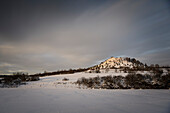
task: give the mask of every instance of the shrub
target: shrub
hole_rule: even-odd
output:
[[[99,76],[91,78],[85,78],[83,77],[77,80],[76,84],[83,85],[83,86],[87,86],[87,88],[94,88],[111,89],[128,89],[132,88],[137,89],[166,89],[170,88],[170,74],[164,75],[163,76],[159,74],[155,75],[152,76],[147,74],[146,75],[131,73],[126,76],[127,77],[119,76],[110,76],[112,75],[100,77]]]
[[[19,85],[26,84],[27,81],[35,81],[39,80],[39,76],[28,75],[28,73],[18,72],[14,73],[13,74],[13,75],[8,76],[4,76],[4,77],[1,81],[0,79],[1,83],[1,86],[4,87],[18,87]]]
[[[63,78],[62,81],[68,81],[70,79],[66,78]]]

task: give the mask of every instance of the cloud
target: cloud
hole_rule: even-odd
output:
[[[9,70],[16,71],[21,70],[25,70],[31,73],[41,72],[45,70],[48,71],[54,71],[60,69],[78,68],[91,66],[111,56],[126,56],[135,57],[147,63],[158,63],[164,65],[169,64],[169,58],[170,54],[167,52],[170,44],[169,34],[170,24],[170,18],[169,7],[165,1],[151,1],[146,0],[138,1],[133,0],[129,1],[107,1],[98,3],[94,1],[92,5],[88,1],[83,7],[81,3],[71,2],[69,5],[64,3],[61,5],[64,6],[59,8],[59,12],[50,2],[45,12],[40,8],[35,8],[36,13],[30,12],[29,19],[22,19],[31,23],[24,23],[17,21],[20,26],[15,26],[15,34],[7,30],[11,35],[3,35],[6,33],[0,34],[0,62],[10,64],[13,66],[3,67],[4,73],[9,73]],[[37,17],[42,17],[43,13],[44,15],[42,19]],[[20,15],[24,17],[24,14]],[[14,17],[17,19],[20,17]],[[80,11],[76,10],[80,9]]]

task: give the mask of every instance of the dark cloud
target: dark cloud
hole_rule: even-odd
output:
[[[98,1],[94,0],[90,1],[84,0],[79,1],[79,0],[28,0],[19,0],[15,1],[11,0],[1,0],[0,7],[0,16],[1,14],[0,23],[0,33],[10,40],[15,39],[13,38],[20,40],[26,38],[23,36],[31,34],[32,33],[40,31],[44,29],[47,29],[47,27],[52,27],[54,23],[55,25],[60,26],[64,23],[68,23],[72,21],[73,20],[87,9],[91,9],[89,8],[94,7],[103,3],[105,2],[100,0]]]
[[[17,0],[17,2],[11,1],[1,1],[1,6],[0,14],[2,18],[0,18],[0,69],[1,73],[10,73],[14,71],[27,71],[31,73],[46,71],[54,71],[60,69],[87,67],[95,64],[111,56],[126,56],[135,57],[147,63],[158,63],[162,65],[170,64],[169,60],[170,56],[168,52],[170,47],[170,31],[169,33],[170,25],[170,7],[167,0],[140,0],[142,1],[131,0],[127,1],[121,0],[122,1],[88,0],[81,1],[77,0],[64,0],[60,1],[44,0],[23,0],[21,1]]]

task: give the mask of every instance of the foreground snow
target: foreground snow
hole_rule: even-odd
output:
[[[105,76],[110,75],[108,74],[120,75],[120,73],[113,73],[92,73],[91,74],[87,73],[81,73],[62,75],[51,76],[45,77],[40,77],[40,81],[30,82],[26,85],[19,86],[18,88],[0,88],[0,113],[170,113],[170,90],[106,90],[102,89],[98,90],[86,89],[79,89],[77,85],[73,84],[77,79],[82,77],[86,77]],[[62,81],[63,78],[68,78],[70,81]],[[126,73],[122,73],[123,76],[126,76]]]
[[[100,90],[80,89],[59,89],[61,88],[53,89],[44,89],[46,88],[33,89],[27,88],[29,89],[24,89],[18,88],[20,89],[0,89],[0,109],[1,113],[169,113],[170,111],[170,90]]]

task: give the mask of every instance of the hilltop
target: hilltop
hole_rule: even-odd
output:
[[[126,68],[131,68],[129,69],[136,68],[144,68],[148,65],[146,64],[144,64],[138,60],[134,59],[136,58],[122,57],[112,57],[108,59],[103,62],[102,62],[98,65],[96,65],[90,68],[90,69],[94,70],[95,68],[95,70],[97,69],[101,70],[99,69],[111,69]]]

